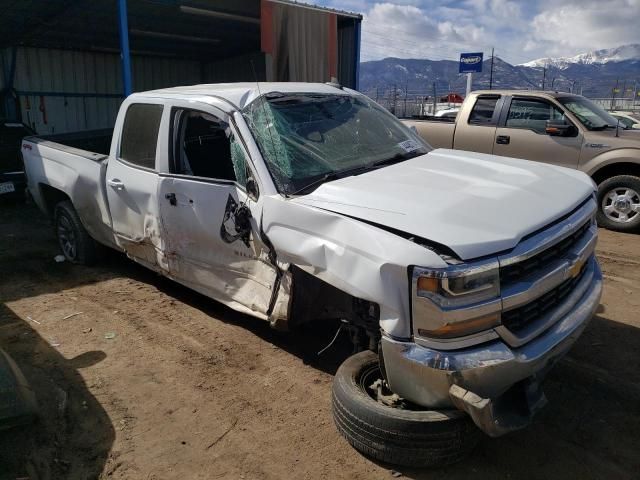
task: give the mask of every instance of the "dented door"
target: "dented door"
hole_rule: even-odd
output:
[[[258,223],[255,218],[256,206],[236,183],[216,181],[166,174],[161,174],[159,184],[160,211],[169,275],[184,284],[236,309],[261,317],[266,317],[275,278],[275,270],[269,263],[267,253],[258,235]],[[248,220],[249,229],[242,228]]]

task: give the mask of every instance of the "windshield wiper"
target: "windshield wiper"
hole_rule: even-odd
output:
[[[335,180],[361,172],[368,168],[365,166],[359,166],[353,168],[329,172],[312,181],[306,185],[298,189],[291,193],[287,194],[287,196],[293,196],[301,194],[306,191],[312,188],[329,181]]]
[[[367,168],[378,168],[407,160],[422,155],[422,153],[415,151],[403,153],[398,153],[389,158],[374,162],[368,165]]]
[[[286,195],[289,196],[293,196],[301,194],[316,186],[318,186],[328,181],[336,180],[342,178],[385,166],[413,158],[422,154],[414,150],[413,152],[399,153],[389,158],[365,165],[358,166],[353,168],[342,170],[329,172],[323,175],[304,186]]]

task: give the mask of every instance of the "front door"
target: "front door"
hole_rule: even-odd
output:
[[[127,108],[122,127],[122,134],[115,155],[109,159],[106,174],[106,188],[112,224],[116,242],[131,258],[155,270],[164,270],[162,237],[159,223],[157,190],[158,186],[158,174],[156,170],[156,155],[160,125],[163,113],[163,105],[150,103],[132,103]]]
[[[158,195],[169,271],[169,275],[184,284],[241,311],[266,317],[277,272],[268,260],[268,249],[262,242],[259,233],[260,212],[258,204],[248,196],[245,187],[248,169],[246,153],[223,112],[212,107],[206,112],[178,105],[172,107],[171,116],[173,134],[169,172],[160,175]]]
[[[496,130],[493,154],[502,156],[527,159],[572,168],[577,168],[582,144],[582,134],[578,133],[572,136],[564,137],[547,135],[546,130],[546,120],[564,120],[569,123],[560,109],[547,100],[527,97],[514,97],[511,101],[506,118]]]

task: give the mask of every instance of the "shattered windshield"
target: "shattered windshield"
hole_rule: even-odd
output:
[[[243,113],[266,162],[279,191],[287,195],[304,193],[326,181],[332,180],[417,156],[428,152],[430,148],[420,137],[385,110],[364,97],[341,94],[336,95],[318,94],[289,94],[273,93],[259,98],[246,107]]]
[[[584,97],[568,97],[557,99],[562,104],[577,117],[580,122],[589,130],[603,130],[607,128],[614,128],[618,121],[614,118],[602,108]]]

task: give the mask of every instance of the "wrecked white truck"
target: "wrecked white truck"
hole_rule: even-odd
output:
[[[365,96],[333,84],[263,83],[181,87],[134,94],[123,102],[113,131],[26,138],[22,145],[29,189],[38,206],[52,217],[62,251],[70,262],[89,263],[95,260],[101,244],[124,251],[131,259],[235,309],[270,322],[275,328],[289,328],[318,319],[340,319],[358,351],[339,368],[333,384],[333,412],[338,429],[354,447],[375,458],[392,463],[419,466],[449,463],[460,459],[478,441],[478,428],[494,437],[525,426],[546,400],[539,385],[548,369],[570,348],[598,307],[603,280],[594,252],[597,235],[595,185],[584,173],[555,166],[483,154],[431,148],[411,130]]]

